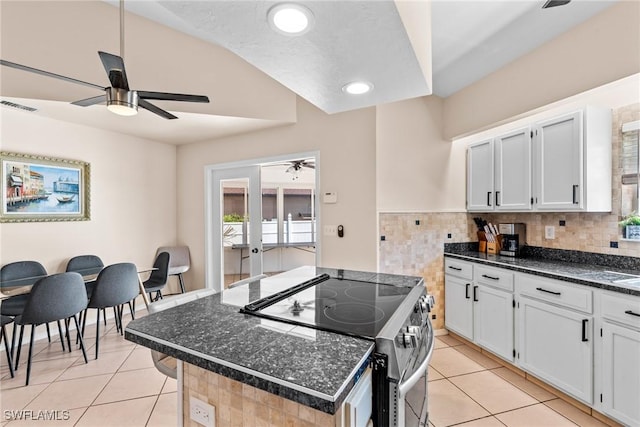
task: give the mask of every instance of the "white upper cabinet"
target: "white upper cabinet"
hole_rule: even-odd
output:
[[[468,211],[478,211],[483,212],[493,210],[494,202],[494,159],[493,140],[491,139],[470,145],[467,152],[467,207]]]
[[[611,146],[612,126],[611,109],[588,107],[581,110],[539,122],[469,146],[467,172],[467,210],[479,212],[497,211],[518,212],[534,210],[541,211],[576,211],[611,212],[611,189],[612,173]]]
[[[611,149],[611,110],[589,107],[583,110],[535,124],[536,182],[535,198],[536,208],[541,210],[562,211],[576,210],[598,212],[611,212],[611,182],[612,178]]]
[[[495,210],[511,211],[520,210],[530,210],[532,206],[531,193],[531,150],[531,129],[526,127],[495,138],[494,142],[495,160]]]

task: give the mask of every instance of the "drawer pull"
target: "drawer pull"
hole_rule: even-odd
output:
[[[482,277],[489,279],[498,281],[499,280],[501,279],[499,277],[495,277],[483,274]]]
[[[478,286],[474,286],[473,289],[473,300],[474,302],[478,302],[477,295],[477,290]]]
[[[468,282],[465,286],[465,298],[468,299],[470,298],[469,293],[469,289],[470,285]]]
[[[550,291],[539,287],[535,289],[536,290],[547,293],[559,296],[560,294],[561,296],[561,292]]]
[[[462,268],[460,268],[452,266],[448,266],[449,269],[452,269],[458,271],[462,271]]]
[[[636,313],[631,310],[627,310],[626,309],[625,314],[627,314],[640,317],[640,314]]]
[[[582,342],[588,342],[588,339],[586,335],[586,327],[588,320],[589,319],[583,319],[582,322]]]

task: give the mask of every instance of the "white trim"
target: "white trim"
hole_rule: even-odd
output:
[[[622,124],[622,131],[623,133],[636,131],[640,130],[640,120],[636,120],[638,121],[629,122]]]
[[[450,213],[459,213],[466,214],[471,213],[463,209],[444,209],[440,210],[378,210],[377,213],[380,214],[429,214]]]

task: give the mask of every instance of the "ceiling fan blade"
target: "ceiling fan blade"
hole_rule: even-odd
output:
[[[544,9],[559,6],[565,5],[569,3],[571,1],[569,0],[549,0],[545,2],[545,4],[541,7]]]
[[[148,102],[143,99],[139,99],[138,102],[138,106],[148,110],[149,111],[167,119],[177,119],[177,117],[170,113]]]
[[[106,102],[106,95],[102,95],[85,99],[72,102],[73,105],[77,105],[80,106],[85,107],[97,104],[104,102]]]
[[[53,73],[31,67],[19,64],[4,60],[0,60],[0,64],[6,66],[13,68],[38,74],[49,77],[55,78],[73,83],[79,84],[94,88],[101,90],[106,89],[102,86],[96,85],[91,83],[68,77]]]
[[[98,53],[108,76],[112,87],[122,89],[129,90],[123,59],[119,56],[100,51]]]
[[[144,99],[164,100],[175,101],[193,102],[208,103],[210,99],[206,96],[200,95],[194,95],[171,93],[156,92],[146,91],[137,91],[139,98]]]

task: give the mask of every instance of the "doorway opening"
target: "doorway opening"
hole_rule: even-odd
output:
[[[316,265],[318,209],[317,197],[318,153],[304,153],[280,158],[261,159],[236,164],[211,166],[207,181],[208,188],[207,192],[211,200],[207,204],[207,222],[211,225],[207,233],[207,286],[220,291],[232,283],[259,274],[274,274],[305,265]]]

